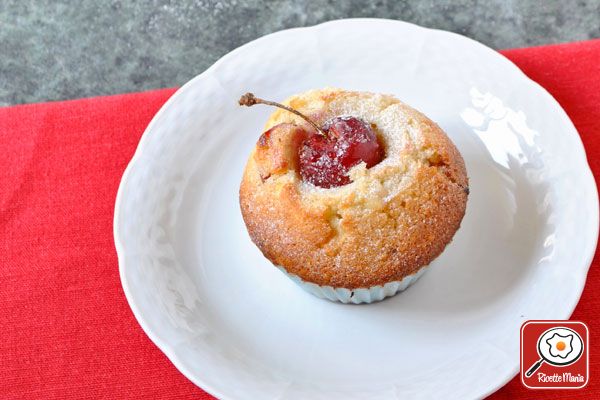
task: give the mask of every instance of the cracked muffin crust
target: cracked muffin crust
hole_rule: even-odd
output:
[[[358,117],[372,126],[385,150],[385,158],[368,170],[363,162],[350,170],[351,184],[323,189],[303,181],[298,171],[298,150],[305,131],[312,129],[303,119],[284,110],[276,110],[266,123],[265,132],[258,141],[247,162],[240,188],[240,207],[251,239],[271,262],[306,281],[322,286],[351,289],[366,288],[400,280],[427,265],[443,251],[459,227],[465,211],[468,194],[468,181],[464,162],[458,150],[438,125],[419,112],[389,95],[331,89],[309,91],[289,98],[285,104],[307,115],[320,126],[333,117],[348,115]]]

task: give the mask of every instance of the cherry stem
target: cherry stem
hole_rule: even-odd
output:
[[[309,118],[305,115],[294,109],[288,106],[275,102],[262,99],[257,97],[252,93],[245,93],[238,101],[239,105],[249,107],[257,104],[261,104],[273,106],[283,109],[299,116],[309,123],[312,126],[323,136],[327,136],[326,132],[322,128]]]

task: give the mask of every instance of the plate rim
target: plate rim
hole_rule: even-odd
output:
[[[599,224],[600,220],[598,190],[580,134],[566,112],[560,104],[545,88],[525,74],[520,68],[504,55],[482,43],[454,32],[421,26],[410,22],[381,18],[342,18],[304,27],[296,27],[273,32],[250,41],[226,53],[208,68],[185,83],[172,94],[151,119],[140,138],[135,151],[124,171],[116,194],[113,223],[113,236],[117,255],[120,279],[127,303],[143,331],[154,344],[185,377],[202,390],[220,399],[229,399],[230,397],[205,381],[188,369],[176,355],[171,345],[163,338],[151,330],[136,302],[126,277],[125,249],[118,229],[124,192],[133,169],[140,159],[151,132],[159,119],[179,97],[198,81],[211,74],[220,66],[238,53],[263,41],[267,41],[276,36],[282,36],[316,29],[326,25],[339,25],[356,22],[368,24],[394,24],[425,31],[431,31],[455,37],[494,55],[523,80],[554,106],[560,117],[571,131],[567,134],[577,147],[578,155],[583,162],[581,171],[590,186],[592,196],[596,206],[589,218],[594,222],[595,230],[589,240],[594,242],[578,275],[579,289],[568,308],[569,312],[565,319],[570,317],[578,304],[586,284],[587,275],[595,254],[600,228]],[[498,385],[493,385],[486,391],[476,395],[486,397],[502,388],[519,373],[518,362]]]

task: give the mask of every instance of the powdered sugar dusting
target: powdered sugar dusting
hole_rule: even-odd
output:
[[[386,277],[401,277],[428,263],[441,252],[456,230],[464,213],[467,193],[451,179],[452,168],[460,169],[462,161],[438,127],[421,114],[390,96],[334,90],[319,90],[295,96],[289,103],[303,112],[310,106],[310,116],[321,126],[334,117],[354,117],[369,123],[385,147],[386,159],[370,168],[363,161],[349,170],[350,184],[331,188],[319,188],[301,179],[295,168],[261,181],[252,165],[254,158],[250,160],[250,174],[246,175],[240,190],[240,202],[253,239],[272,261],[311,282],[349,288],[367,287]],[[280,123],[291,122],[293,116],[277,112],[269,120],[266,129]],[[322,166],[331,166],[334,160],[324,157]],[[464,169],[456,173],[460,182],[465,178]],[[322,103],[321,109],[316,110],[314,105]]]
[[[373,125],[385,148],[385,157],[380,163],[368,169],[363,164],[352,168],[350,172],[351,184],[334,188],[323,189],[304,182],[299,185],[307,203],[317,202],[325,200],[335,208],[335,204],[347,203],[347,199],[352,196],[357,204],[362,204],[366,202],[384,204],[410,183],[412,174],[417,166],[418,160],[408,154],[406,149],[415,148],[420,134],[418,125],[412,123],[414,110],[388,95],[352,92],[352,96],[341,95],[329,102],[323,115],[330,116],[355,117]],[[322,162],[334,162],[326,159]]]

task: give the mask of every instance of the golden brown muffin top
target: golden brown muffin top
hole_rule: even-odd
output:
[[[385,149],[386,156],[380,163],[368,169],[361,163],[350,170],[351,184],[325,189],[303,182],[297,170],[298,136],[293,125],[283,126],[268,137],[261,136],[247,163],[240,189],[240,203],[243,217],[252,240],[270,261],[308,282],[351,289],[369,287],[401,279],[428,264],[441,253],[459,227],[465,212],[468,190],[468,182],[464,161],[454,145],[438,125],[419,112],[388,95],[330,89],[310,91],[291,97],[284,103],[308,115],[320,125],[336,116],[351,115],[372,124]],[[265,130],[282,123],[306,127],[306,122],[299,117],[284,110],[277,110],[268,119]]]

